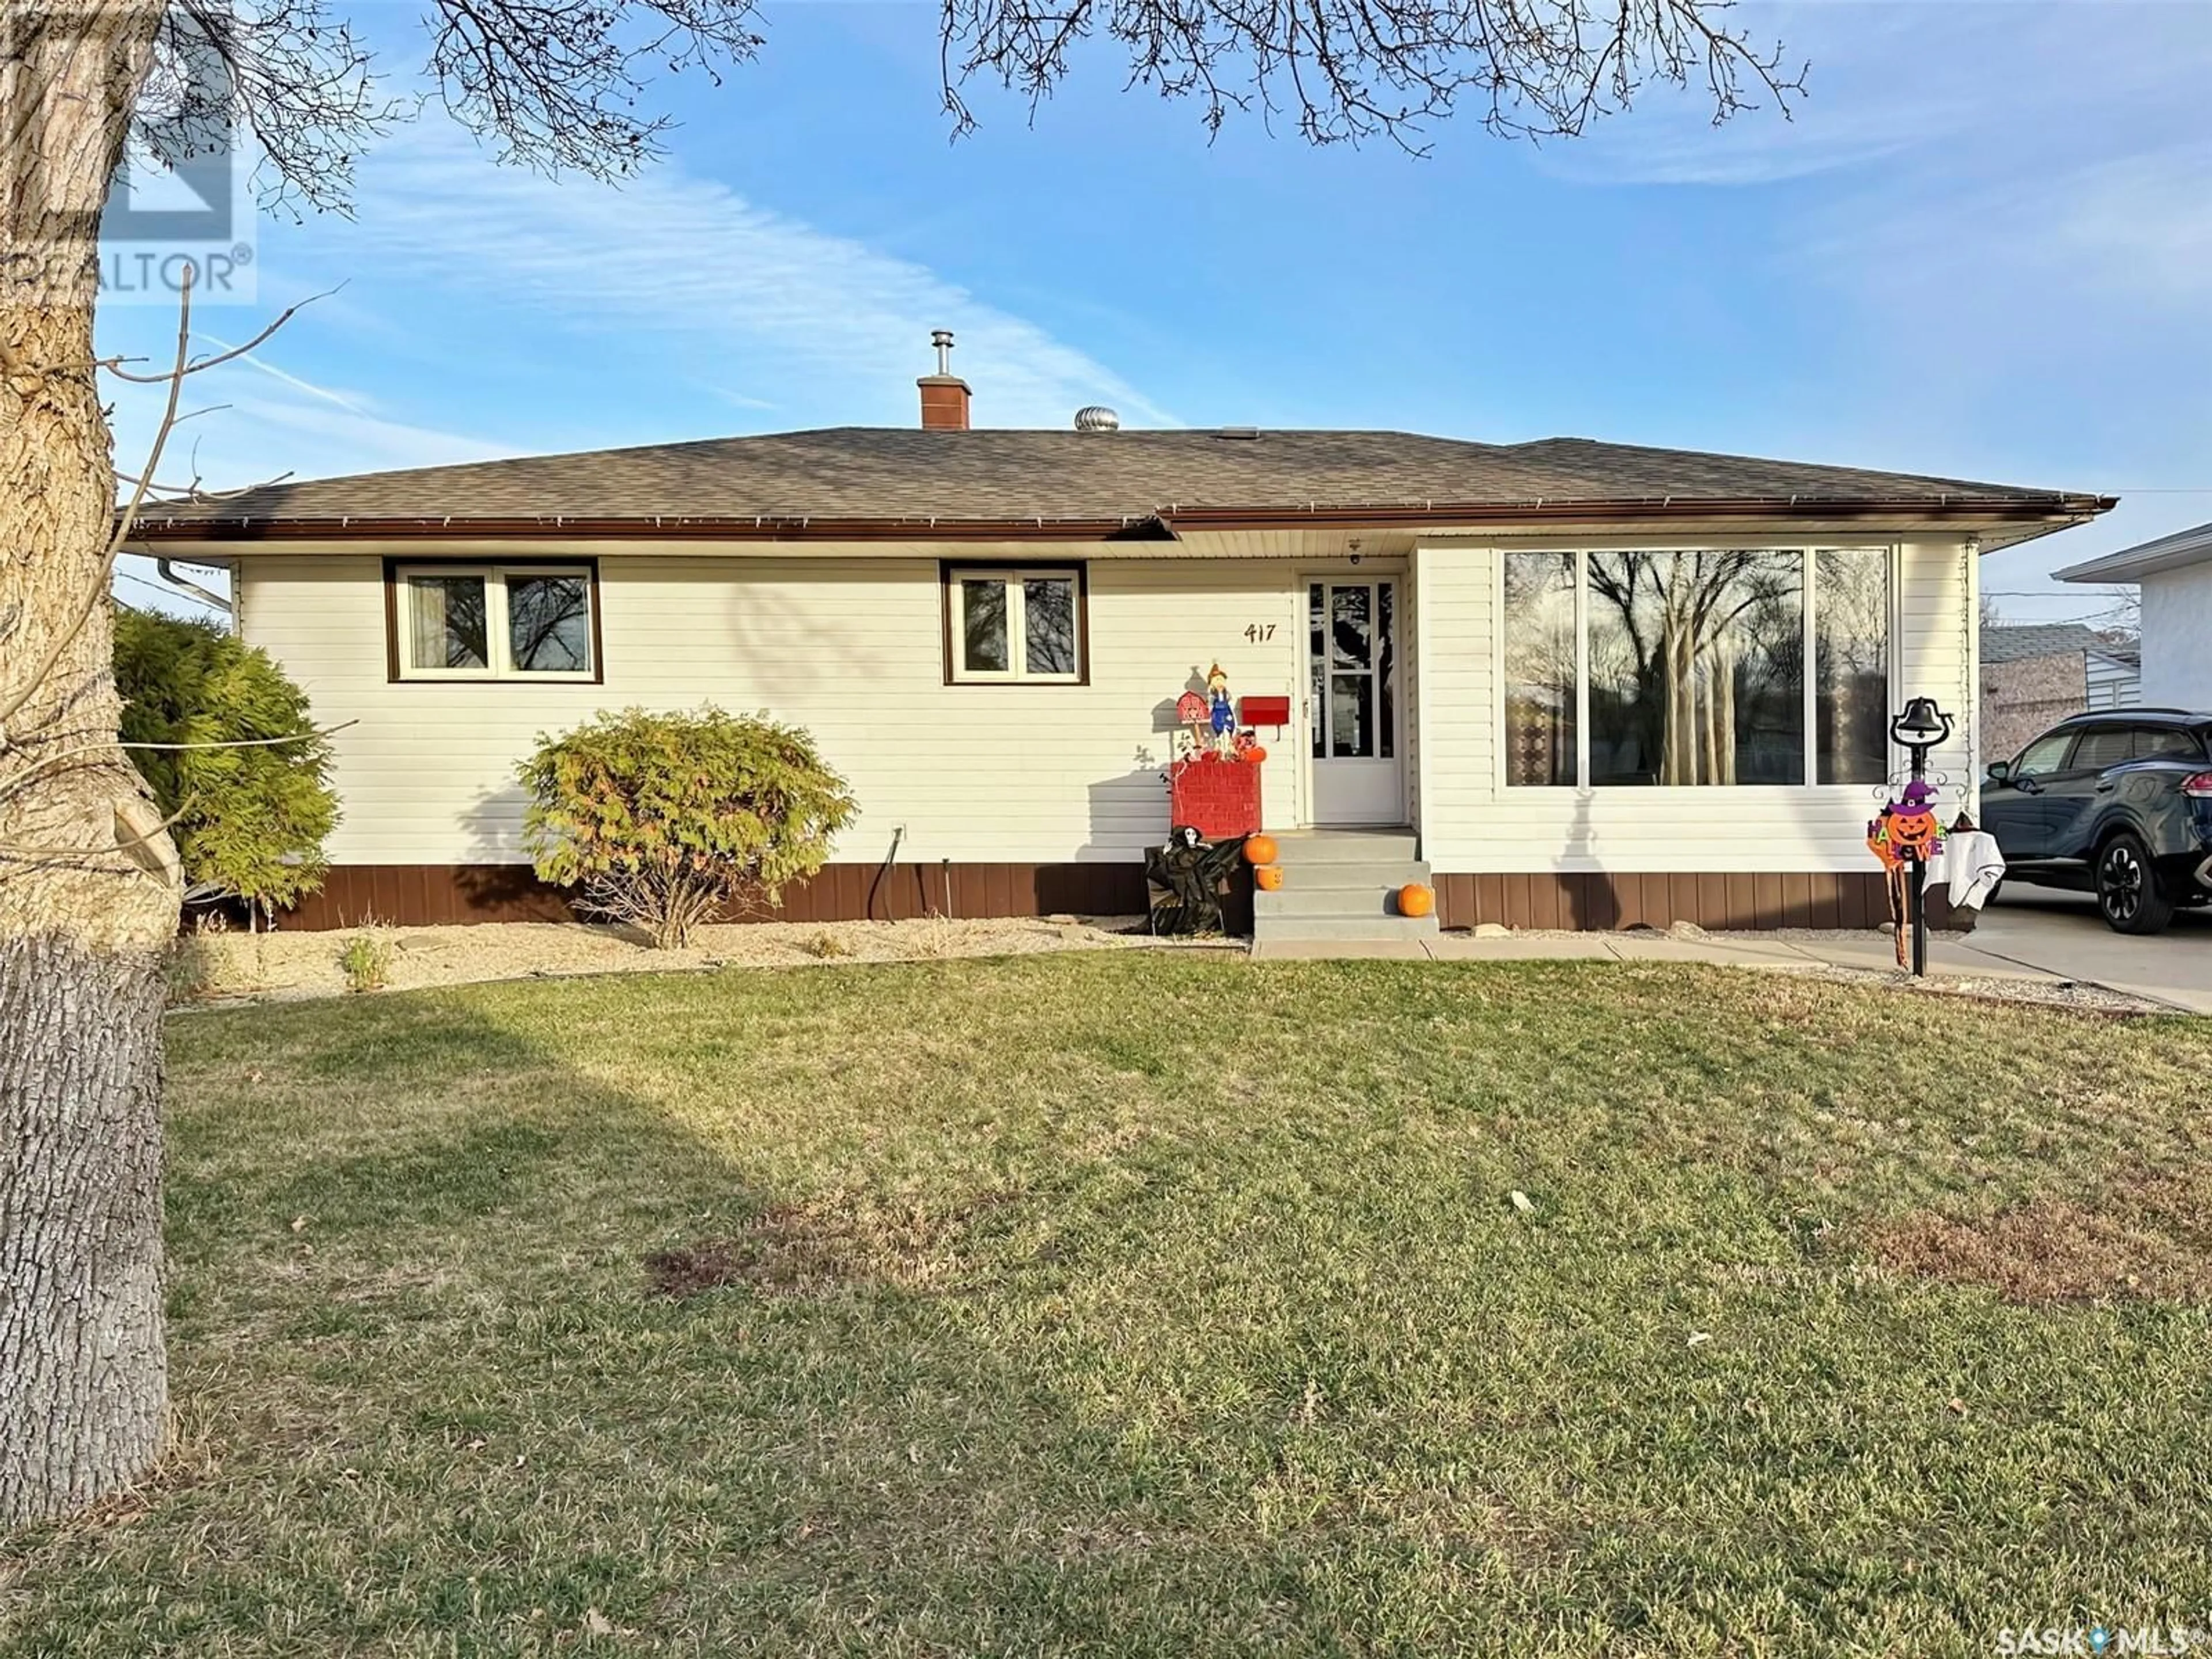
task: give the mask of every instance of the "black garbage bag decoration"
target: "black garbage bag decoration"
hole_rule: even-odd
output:
[[[1165,846],[1148,850],[1146,858],[1151,931],[1157,935],[1182,936],[1227,931],[1220,890],[1239,865],[1244,836],[1208,843],[1194,827],[1176,826]]]

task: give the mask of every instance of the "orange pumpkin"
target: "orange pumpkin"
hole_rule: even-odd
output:
[[[1433,890],[1425,884],[1413,883],[1401,887],[1397,897],[1400,915],[1410,917],[1425,917],[1433,912],[1435,902]]]
[[[1261,890],[1272,891],[1279,890],[1283,884],[1283,871],[1279,865],[1267,864],[1256,866],[1254,872],[1255,884]]]
[[[1242,759],[1248,764],[1259,764],[1266,760],[1267,752],[1265,747],[1255,744],[1246,749],[1242,755]]]
[[[1243,854],[1246,861],[1256,866],[1273,865],[1279,858],[1279,848],[1275,840],[1264,834],[1256,834],[1246,838],[1243,847]]]

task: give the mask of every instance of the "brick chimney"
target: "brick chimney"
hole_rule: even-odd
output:
[[[925,430],[968,430],[971,390],[965,381],[950,373],[949,353],[955,339],[951,331],[939,330],[933,332],[933,343],[938,354],[937,373],[919,378],[917,384],[920,390],[921,425]]]

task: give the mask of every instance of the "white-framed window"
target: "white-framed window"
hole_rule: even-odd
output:
[[[1880,783],[1888,774],[1896,586],[1889,547],[1827,547],[1506,550],[1499,588],[1504,778],[1510,787],[1820,786]]]
[[[1085,570],[1079,566],[1060,568],[948,567],[944,573],[947,679],[955,683],[1083,684],[1087,680],[1087,592]]]
[[[394,564],[390,574],[393,624],[392,661],[397,678],[413,680],[538,679],[588,681],[599,678],[596,568],[587,563],[535,564]]]

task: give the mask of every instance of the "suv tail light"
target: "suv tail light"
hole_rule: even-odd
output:
[[[2183,781],[2180,787],[2182,793],[2187,796],[2203,799],[2212,799],[2212,770],[2192,775]]]

